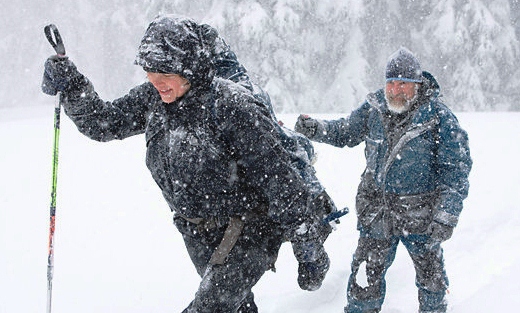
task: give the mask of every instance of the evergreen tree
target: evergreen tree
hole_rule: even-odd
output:
[[[504,0],[497,0],[491,4],[478,0],[470,1],[444,0],[437,3],[427,21],[422,34],[427,40],[423,41],[425,49],[428,54],[425,64],[430,64],[444,87],[444,93],[449,98],[448,102],[457,110],[480,110],[500,108],[504,109],[508,102],[504,87],[511,84],[518,86],[518,81],[511,76],[511,71],[507,69],[508,64],[518,64],[518,42],[510,40],[514,36],[514,32],[508,20],[509,12],[508,2]]]
[[[323,98],[330,85],[336,81],[338,66],[343,61],[346,45],[349,41],[350,31],[346,7],[333,8],[338,5],[331,1],[318,2],[312,1],[290,0],[250,1],[233,1],[226,5],[219,1],[214,3],[211,14],[204,19],[210,24],[218,28],[222,35],[237,53],[239,58],[256,81],[269,92],[273,100],[275,108],[278,112],[313,111],[322,111],[333,106],[323,104]]]
[[[515,29],[516,35],[517,40],[520,40],[520,1],[518,0],[509,0],[511,16],[510,18],[512,24]]]
[[[42,63],[52,51],[43,36],[43,26],[52,22],[58,26],[65,40],[68,54],[81,70],[91,79],[102,96],[108,98],[119,96],[136,84],[146,80],[141,68],[132,65],[137,47],[147,25],[159,13],[172,13],[188,16],[216,27],[249,71],[251,77],[271,94],[277,112],[349,112],[362,101],[367,92],[380,88],[384,82],[384,69],[389,55],[401,46],[406,46],[416,54],[423,66],[438,78],[448,104],[456,110],[520,110],[520,0],[441,0],[437,2],[406,0],[393,1],[329,0],[147,0],[140,2],[94,0],[56,3],[32,2],[6,2],[6,14],[2,20],[0,51],[3,61],[3,74],[0,80],[0,103],[4,106],[41,102],[26,99],[28,92],[20,90],[19,82],[34,81],[32,91],[42,99],[46,99],[38,90]]]

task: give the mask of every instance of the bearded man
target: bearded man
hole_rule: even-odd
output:
[[[365,102],[347,117],[336,120],[319,120],[300,114],[294,129],[312,140],[340,147],[353,147],[365,141],[366,168],[363,173],[356,197],[357,225],[360,235],[351,266],[351,273],[348,283],[346,313],[380,312],[384,300],[386,288],[385,275],[394,260],[398,243],[403,242],[414,264],[419,302],[419,312],[446,312],[447,304],[445,297],[448,287],[448,280],[445,270],[441,243],[450,238],[457,223],[469,188],[468,176],[472,165],[467,134],[460,126],[454,114],[440,99],[440,88],[433,75],[421,69],[418,59],[407,48],[399,48],[388,60],[386,70],[386,87],[368,95]],[[367,280],[368,286],[361,286],[358,282]],[[366,266],[366,271],[359,271],[362,266]],[[357,277],[366,272],[366,277]]]

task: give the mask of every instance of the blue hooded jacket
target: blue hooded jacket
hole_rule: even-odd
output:
[[[357,197],[358,228],[383,233],[390,231],[413,233],[424,233],[433,220],[453,227],[457,224],[459,215],[463,207],[462,201],[467,197],[469,185],[468,176],[472,165],[467,134],[460,126],[457,119],[447,106],[440,101],[439,94],[440,88],[434,77],[429,72],[423,72],[423,82],[418,91],[418,99],[409,111],[402,114],[391,113],[387,106],[383,89],[368,95],[366,101],[346,118],[328,121],[319,120],[316,134],[310,139],[340,147],[348,146],[353,147],[365,141],[366,168],[363,174]]]

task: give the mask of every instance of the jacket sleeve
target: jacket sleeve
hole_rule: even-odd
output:
[[[102,100],[95,91],[91,82],[81,74],[80,77],[69,90],[62,94],[62,102],[65,112],[75,124],[80,132],[93,140],[102,141],[108,141],[116,139],[123,139],[135,135],[145,132],[147,115],[152,103],[153,87],[149,82],[134,88],[126,95],[111,102],[107,102]]]
[[[438,175],[437,188],[440,193],[440,197],[435,209],[434,218],[436,221],[453,227],[457,224],[459,215],[463,207],[463,200],[468,196],[469,182],[468,178],[472,165],[472,160],[471,158],[467,133],[461,128],[457,119],[453,113],[446,107],[442,106],[439,110],[439,129],[437,159],[437,169]]]
[[[310,195],[305,183],[297,171],[292,165],[290,155],[283,147],[275,123],[270,117],[268,112],[264,112],[259,106],[254,104],[253,96],[250,101],[224,110],[220,113],[224,121],[224,130],[238,165],[244,169],[244,175],[249,187],[259,191],[265,196],[269,204],[268,215],[276,221],[286,225],[294,225],[303,219],[308,213]]]
[[[353,147],[364,141],[368,131],[368,125],[369,113],[371,109],[369,102],[364,102],[360,107],[355,110],[346,118],[341,118],[337,120],[317,120],[318,123],[315,135],[310,138],[311,140],[332,145],[338,147],[344,147],[346,146]]]

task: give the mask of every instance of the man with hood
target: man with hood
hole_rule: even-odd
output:
[[[188,313],[215,312],[258,312],[251,290],[266,270],[273,268],[281,243],[287,239],[294,240],[308,258],[300,273],[299,282],[303,289],[314,290],[320,286],[329,265],[329,260],[322,246],[324,239],[330,232],[330,225],[322,224],[322,217],[335,208],[328,197],[324,197],[319,186],[303,179],[303,173],[313,174],[312,165],[293,165],[305,157],[286,148],[289,143],[295,144],[273,119],[272,114],[262,95],[243,87],[247,82],[247,77],[230,51],[224,49],[215,57],[218,35],[206,25],[200,25],[189,19],[176,16],[159,16],[149,25],[139,47],[136,61],[146,72],[149,81],[130,90],[127,95],[110,102],[100,99],[91,82],[79,72],[68,58],[54,55],[46,61],[42,88],[45,93],[55,96],[59,90],[65,112],[85,136],[98,141],[121,140],[134,135],[145,134],[147,151],[146,164],[174,215],[174,223],[183,236],[189,254],[202,280],[194,299],[184,311]],[[238,74],[242,84],[215,77],[220,70],[225,75]]]
[[[421,70],[419,61],[407,48],[401,48],[389,57],[386,69],[386,87],[370,94],[364,103],[347,117],[336,120],[319,120],[300,114],[294,129],[312,140],[340,147],[353,147],[365,141],[366,168],[362,175],[356,198],[356,208],[360,235],[351,266],[351,273],[348,283],[346,313],[380,312],[386,291],[385,274],[393,262],[399,241],[403,243],[414,263],[420,308],[419,312],[446,312],[447,306],[445,296],[448,286],[448,279],[445,272],[441,243],[450,238],[459,218],[469,188],[468,177],[472,165],[466,132],[461,128],[455,116],[439,97],[439,85],[431,74]],[[362,272],[366,272],[367,287],[360,286],[358,275]],[[366,271],[361,271],[360,266],[366,266]]]

